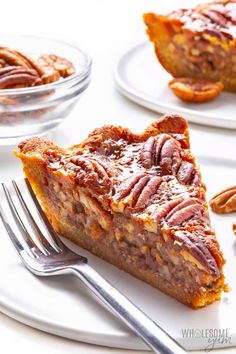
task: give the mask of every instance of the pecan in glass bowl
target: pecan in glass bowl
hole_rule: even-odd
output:
[[[83,92],[89,85],[91,73],[91,58],[81,49],[73,45],[57,40],[34,36],[5,36],[1,38],[0,47],[0,145],[7,145],[14,144],[23,139],[35,135],[41,135],[57,127],[61,122],[71,111],[77,102]]]

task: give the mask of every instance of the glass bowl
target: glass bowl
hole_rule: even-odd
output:
[[[19,50],[24,53],[35,59],[41,55],[46,54],[55,54],[71,61],[75,65],[76,73],[68,77],[52,83],[28,88],[6,89],[0,89],[0,145],[5,145],[14,144],[28,137],[35,135],[42,135],[58,126],[63,119],[69,114],[77,102],[82,93],[89,85],[91,73],[91,58],[81,49],[73,45],[57,40],[33,36],[3,36],[0,45]]]

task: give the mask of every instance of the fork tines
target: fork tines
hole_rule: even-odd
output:
[[[16,181],[12,181],[12,184],[8,186],[2,182],[2,187],[4,194],[6,203],[16,228],[16,232],[10,224],[9,219],[4,209],[0,204],[0,216],[7,232],[11,240],[18,252],[25,250],[31,257],[35,258],[39,255],[49,256],[53,253],[61,253],[63,246],[59,238],[53,230],[44,213],[27,179],[26,178],[20,188]]]

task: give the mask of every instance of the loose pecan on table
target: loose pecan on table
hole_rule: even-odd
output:
[[[234,234],[236,235],[236,222],[234,222],[232,226]]]
[[[175,78],[170,81],[168,85],[174,94],[179,98],[184,101],[191,102],[206,102],[212,100],[222,92],[224,88],[223,84],[220,82],[213,82],[206,80],[202,79],[190,78]]]
[[[232,186],[222,191],[214,196],[209,202],[210,205],[213,211],[220,214],[224,214],[234,212],[236,211],[236,186]],[[236,221],[232,226],[233,231],[236,236]]]
[[[225,189],[211,198],[209,202],[210,205],[214,212],[225,214],[223,213],[228,213],[236,211],[236,186],[232,186],[232,187]]]

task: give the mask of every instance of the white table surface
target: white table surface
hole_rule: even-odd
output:
[[[69,0],[65,1],[45,0],[35,1],[25,0],[1,2],[1,33],[10,34],[37,34],[54,37],[74,42],[81,45],[91,54],[93,61],[92,83],[69,118],[54,132],[49,135],[50,138],[64,146],[80,142],[93,128],[106,124],[120,124],[137,131],[141,130],[158,116],[157,114],[142,108],[130,102],[119,94],[115,89],[112,77],[112,68],[122,50],[129,46],[145,39],[144,28],[142,21],[142,13],[148,11],[155,10],[164,12],[175,6],[187,6],[195,2],[190,0],[179,0],[178,5],[175,0],[156,1],[152,0]],[[112,353],[123,354],[134,353],[134,351],[122,350],[99,347],[72,341],[44,333],[19,323],[0,313],[0,352],[6,354],[11,353],[38,354],[42,352],[46,354],[66,353],[101,354]],[[211,128],[190,124],[192,151],[198,155],[228,157],[236,151],[236,131]],[[20,163],[11,155],[12,147],[0,148],[0,181],[5,181],[22,175]],[[211,353],[236,353],[236,348],[213,351]],[[140,354],[149,352],[139,351]],[[199,351],[194,353],[204,353]]]

